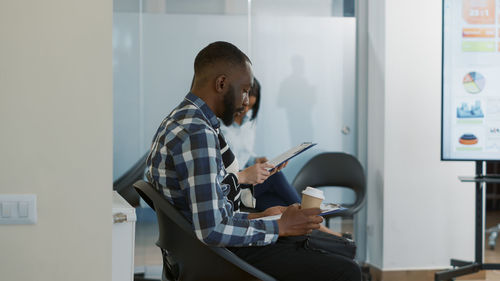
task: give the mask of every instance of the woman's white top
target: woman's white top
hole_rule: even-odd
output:
[[[254,151],[255,138],[256,128],[255,120],[250,121],[252,111],[250,110],[243,118],[241,126],[234,121],[230,126],[221,125],[221,129],[224,137],[239,163],[240,169],[253,165],[255,162],[256,155]]]

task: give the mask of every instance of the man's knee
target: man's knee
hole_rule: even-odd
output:
[[[329,276],[328,280],[339,281],[361,281],[361,270],[358,264],[354,261],[350,259],[337,255],[328,255],[328,258],[325,258],[323,262],[323,271],[322,276]]]
[[[361,281],[361,269],[357,262],[354,261],[349,259],[343,259],[344,261],[341,265],[340,267],[343,274],[341,276],[345,277],[344,278],[340,278],[339,281]]]

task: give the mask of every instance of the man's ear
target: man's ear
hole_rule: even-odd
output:
[[[222,74],[217,77],[215,81],[215,90],[219,93],[224,93],[226,90],[228,86],[228,81],[226,75]]]

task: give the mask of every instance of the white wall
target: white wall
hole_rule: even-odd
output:
[[[0,1],[0,126],[1,130],[0,161],[0,193],[36,193],[38,200],[38,222],[34,225],[0,225],[0,280],[111,280],[111,227],[112,151],[112,57],[111,41],[112,21],[112,2],[96,0],[82,1]]]
[[[441,58],[441,1],[430,0],[416,1],[382,0],[370,3],[369,18],[369,45],[368,132],[368,244],[369,262],[384,270],[448,268],[450,258],[472,260],[474,256],[474,184],[459,183],[458,175],[474,175],[474,164],[470,162],[440,162]]]

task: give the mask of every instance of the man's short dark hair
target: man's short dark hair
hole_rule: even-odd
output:
[[[194,69],[195,75],[201,74],[204,69],[218,62],[224,62],[238,66],[243,66],[247,61],[251,62],[249,58],[240,50],[237,47],[230,43],[222,41],[218,41],[210,44],[201,50],[197,55],[195,59],[194,65]]]

